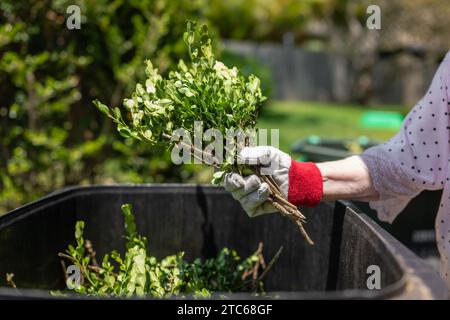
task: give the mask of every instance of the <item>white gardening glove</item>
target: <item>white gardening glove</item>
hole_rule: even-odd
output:
[[[241,203],[242,207],[251,218],[262,214],[276,212],[277,210],[266,201],[270,193],[268,184],[261,182],[259,177],[255,175],[251,175],[247,177],[243,177],[236,173],[230,173],[225,175],[224,180],[224,186],[227,191],[231,192],[232,196]],[[246,147],[240,153],[240,157],[246,164],[253,165],[261,165],[260,174],[270,174],[278,185],[284,197],[287,199],[289,183],[289,170],[292,160],[289,155],[273,147],[268,146]]]

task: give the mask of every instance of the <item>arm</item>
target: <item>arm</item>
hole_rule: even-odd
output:
[[[379,194],[374,188],[371,176],[368,169],[359,156],[354,156],[345,159],[334,161],[319,163],[317,165],[323,177],[323,195],[322,199],[325,201],[332,201],[340,199],[347,200],[369,201],[378,200]]]
[[[287,154],[273,147],[258,146],[260,147],[245,148],[241,153],[241,158],[252,164],[258,163],[266,165],[267,170],[266,174],[270,174],[279,186],[285,198],[295,205],[316,206],[321,200],[332,201],[339,199],[349,199],[367,201],[378,199],[378,194],[373,185],[370,173],[362,159],[358,156],[354,156],[341,160],[315,164],[310,162],[296,162]],[[267,185],[261,182],[257,176],[253,175],[246,177],[233,173],[225,176],[224,184],[226,189],[231,192],[234,198],[240,201],[247,214],[252,217],[262,214],[276,211],[272,206],[265,202],[269,194]]]

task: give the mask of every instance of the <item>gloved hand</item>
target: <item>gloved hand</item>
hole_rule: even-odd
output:
[[[273,179],[278,185],[284,197],[290,202],[295,205],[315,206],[319,203],[322,196],[322,176],[319,170],[315,164],[310,162],[296,162],[287,154],[273,147],[267,146],[245,147],[240,153],[240,159],[249,165],[260,165],[260,173],[263,175],[271,175]],[[226,190],[230,192],[235,199],[239,201],[246,212],[251,218],[262,214],[276,212],[276,209],[266,202],[270,193],[269,187],[266,183],[262,182],[258,176],[254,175],[243,177],[236,173],[230,173],[225,175],[224,180],[224,186]]]

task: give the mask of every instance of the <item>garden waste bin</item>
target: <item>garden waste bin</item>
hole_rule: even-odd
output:
[[[378,144],[378,142],[371,140],[366,137],[362,136],[356,139],[329,139],[316,136],[310,136],[294,143],[291,149],[293,154],[299,155],[298,160],[301,161],[322,162],[327,161],[331,161],[348,157],[352,155],[359,154],[365,150]]]
[[[74,242],[74,227],[77,220],[86,221],[85,236],[92,241],[99,258],[112,249],[124,248],[123,229],[123,217],[119,206],[124,203],[132,203],[138,231],[148,237],[151,254],[160,257],[184,250],[186,259],[213,257],[224,247],[235,249],[241,256],[251,255],[261,240],[264,244],[264,254],[269,260],[281,246],[285,248],[264,281],[267,294],[260,297],[278,299],[344,299],[349,298],[440,299],[447,298],[447,288],[437,273],[412,252],[396,240],[364,214],[357,213],[347,202],[323,203],[314,208],[300,208],[307,218],[306,228],[315,242],[313,246],[307,244],[291,221],[277,214],[265,215],[250,220],[237,202],[221,188],[210,186],[170,184],[147,185],[71,187],[58,191],[8,213],[0,218],[0,298],[33,298],[66,299],[50,295],[49,290],[65,290],[65,284],[61,265],[57,254]],[[381,288],[369,290],[368,281],[374,267],[379,270]],[[5,273],[14,273],[17,289],[9,288],[5,282]],[[251,298],[251,294],[241,293],[227,297]]]

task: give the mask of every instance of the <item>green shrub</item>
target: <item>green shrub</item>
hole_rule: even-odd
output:
[[[251,56],[246,56],[235,53],[228,50],[224,50],[221,54],[221,61],[226,65],[232,67],[234,66],[241,71],[243,75],[247,77],[251,74],[253,74],[258,77],[261,81],[261,89],[264,96],[269,97],[272,89],[272,75],[269,67],[263,64],[256,59]]]
[[[24,1],[2,0],[0,4],[0,163],[0,214],[5,211],[65,185],[108,182],[132,182],[175,181],[193,179],[199,172],[192,166],[177,167],[170,164],[168,156],[131,140],[124,141],[113,134],[110,122],[105,120],[92,106],[91,100],[98,98],[114,106],[121,104],[123,97],[131,93],[136,82],[143,79],[144,71],[139,64],[149,57],[165,74],[185,53],[182,37],[187,17],[203,21],[206,0],[125,0],[121,1],[93,0]],[[74,4],[81,7],[82,21],[81,30],[69,30],[65,24],[67,6]]]

